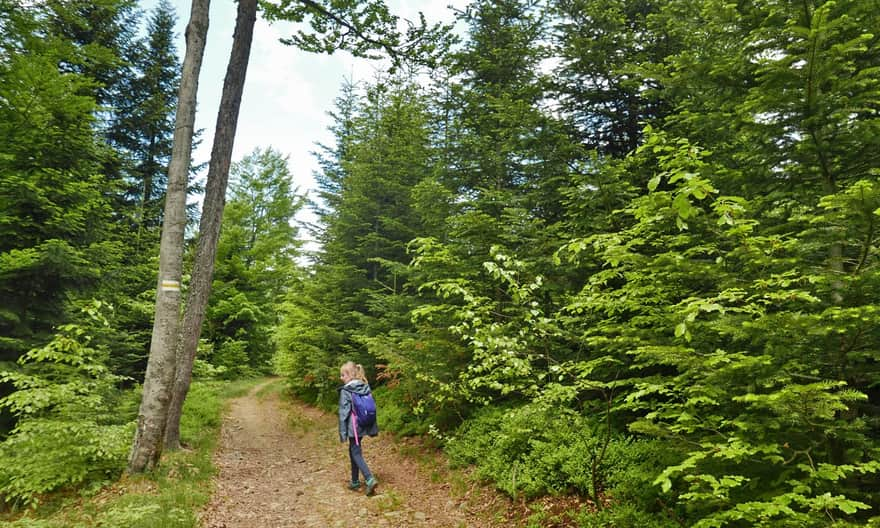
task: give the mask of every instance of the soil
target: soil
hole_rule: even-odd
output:
[[[385,527],[488,527],[512,525],[501,512],[506,509],[503,499],[477,487],[461,476],[451,476],[437,454],[413,441],[400,440],[386,433],[363,441],[364,457],[380,483],[370,498],[362,491],[350,491],[347,486],[350,472],[347,445],[339,442],[336,415],[279,396],[278,390],[262,390],[266,384],[254,388],[248,395],[233,400],[222,427],[220,444],[214,458],[218,471],[213,498],[199,516],[204,528],[253,528],[374,526]]]

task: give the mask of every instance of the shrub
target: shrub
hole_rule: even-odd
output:
[[[666,442],[658,439],[630,438],[610,442],[605,458],[606,467],[611,468],[606,475],[607,490],[615,504],[635,504],[637,508],[652,512],[657,511],[659,499],[666,503],[674,503],[673,496],[669,493],[664,493],[654,482],[659,472],[664,468],[678,461],[681,456]]]
[[[72,324],[60,327],[52,341],[43,347],[33,349],[19,359],[19,370],[0,373],[0,382],[12,384],[14,392],[0,400],[0,407],[5,408],[18,418],[17,425],[0,445],[0,498],[13,505],[36,506],[40,495],[60,488],[113,478],[124,468],[133,433],[135,408],[116,388],[120,378],[111,374],[104,363],[102,352],[89,346],[90,339],[85,328]],[[86,312],[96,323],[107,324],[99,313],[100,303]]]
[[[226,339],[217,346],[210,360],[213,365],[219,369],[223,369],[223,377],[226,379],[238,379],[244,377],[250,377],[255,375],[254,370],[250,367],[246,341],[230,339]]]
[[[494,482],[498,488],[512,496],[523,494],[528,497],[571,492],[586,496],[593,496],[593,459],[600,455],[605,438],[604,427],[596,421],[571,411],[535,404],[528,404],[514,408],[486,408],[467,421],[446,444],[446,451],[454,465],[475,465],[478,477]],[[661,459],[668,456],[656,441],[636,440],[613,433],[604,455],[596,465],[596,479],[599,487],[620,500],[634,501],[649,509],[655,504],[659,489],[651,483],[665,464]]]
[[[579,528],[665,528],[680,527],[678,523],[659,514],[646,512],[631,504],[616,504],[609,508],[593,512],[581,512],[576,517]]]
[[[392,431],[401,435],[417,435],[424,434],[428,431],[427,424],[412,412],[411,407],[399,401],[397,391],[382,386],[375,388],[374,393],[377,401],[379,422],[381,430]]]

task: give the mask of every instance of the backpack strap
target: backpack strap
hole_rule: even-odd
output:
[[[357,413],[352,410],[352,422],[355,440],[355,444],[359,446],[358,428],[357,421]]]

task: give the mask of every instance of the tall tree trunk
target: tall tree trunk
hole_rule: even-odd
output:
[[[150,470],[156,466],[162,453],[164,434],[174,375],[176,345],[178,341],[180,321],[180,286],[186,215],[186,190],[191,157],[198,83],[208,28],[209,0],[192,0],[190,20],[185,31],[186,47],[178,98],[172,154],[169,165],[168,180],[164,217],[160,246],[160,259],[154,323],[149,357],[135,436],[128,464],[128,471],[134,473]]]
[[[257,0],[239,0],[237,17],[230,58],[224,82],[207,179],[205,196],[200,223],[198,247],[188,294],[176,366],[172,401],[168,413],[165,434],[165,445],[171,450],[179,447],[179,427],[182,407],[191,382],[192,369],[211,288],[217,246],[221,225],[235,134],[256,19]]]

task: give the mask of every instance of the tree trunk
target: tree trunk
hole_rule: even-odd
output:
[[[186,30],[186,48],[178,97],[172,155],[169,165],[168,182],[160,247],[160,259],[154,323],[149,357],[145,377],[135,436],[128,464],[128,471],[134,473],[150,470],[156,466],[162,453],[164,432],[174,376],[176,346],[179,334],[180,318],[180,286],[186,215],[186,192],[192,149],[198,80],[206,41],[210,0],[192,0],[190,20]]]
[[[230,58],[225,78],[217,120],[200,224],[198,247],[188,294],[177,359],[172,401],[168,413],[165,434],[165,444],[170,450],[180,447],[179,428],[183,404],[191,383],[192,369],[211,288],[215,258],[225,202],[225,197],[235,135],[256,17],[257,0],[239,0],[237,17]]]

